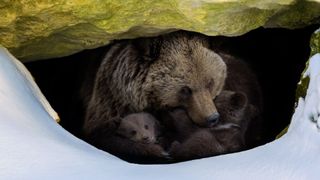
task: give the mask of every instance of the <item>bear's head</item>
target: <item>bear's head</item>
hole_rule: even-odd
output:
[[[158,122],[151,114],[147,113],[134,113],[126,116],[120,120],[120,123],[116,133],[121,136],[136,142],[145,143],[155,143],[157,140],[159,124]]]
[[[215,100],[215,103],[221,116],[218,125],[215,126],[215,130],[220,129],[220,130],[225,129],[229,132],[233,132],[228,128],[235,125],[238,126],[239,130],[232,128],[236,134],[240,135],[239,137],[243,138],[248,135],[249,137],[242,139],[242,141],[247,140],[251,138],[250,132],[248,133],[249,126],[253,119],[260,113],[258,109],[253,105],[249,101],[247,96],[244,92],[238,91],[223,90]],[[221,138],[225,134],[221,134]],[[229,137],[228,136],[223,137]]]
[[[238,92],[227,90],[223,90],[217,97],[214,101],[217,107],[221,117],[221,124],[228,123],[232,123],[240,125],[242,124],[242,122],[249,118],[249,114],[248,113],[250,109],[251,105],[248,102],[247,95],[242,92]]]
[[[200,126],[211,126],[217,122],[219,115],[213,100],[222,91],[226,77],[226,66],[220,56],[208,48],[208,42],[207,37],[196,34],[181,32],[183,33],[175,33],[147,40],[142,44],[137,46],[144,47],[144,59],[150,59],[152,62],[149,67],[148,74],[145,79],[144,88],[148,97],[149,104],[154,108],[163,109],[180,107],[185,109],[193,122]]]

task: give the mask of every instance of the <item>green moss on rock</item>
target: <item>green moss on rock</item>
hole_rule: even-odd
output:
[[[319,29],[312,35],[310,43],[311,51],[311,55],[313,55],[317,53],[320,53],[320,29]]]
[[[298,84],[296,91],[296,103],[298,100],[298,98],[303,97],[305,97],[309,82],[309,80],[310,80],[308,76],[306,77],[303,76],[307,68],[308,68],[309,62],[307,62],[306,65],[306,67],[302,74],[300,82]],[[319,29],[315,32],[314,32],[311,38],[310,42],[310,46],[311,50],[310,57],[317,53],[320,53],[320,29]]]
[[[108,44],[113,39],[134,38],[144,36],[152,36],[180,29],[199,32],[209,35],[216,35],[237,36],[261,26],[282,27],[300,27],[314,22],[319,19],[319,1],[303,0],[219,0],[211,1],[205,0],[201,1],[195,0],[174,0],[170,1],[156,0],[107,0],[103,1],[87,0],[75,0],[71,1],[59,0],[30,0],[18,1],[0,0],[0,44],[8,48],[16,57],[25,61],[65,56],[85,49],[89,49]]]

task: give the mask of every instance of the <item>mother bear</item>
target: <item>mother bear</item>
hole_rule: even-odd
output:
[[[179,31],[156,37],[142,38],[131,40],[123,40],[115,42],[106,53],[100,65],[96,74],[92,92],[88,97],[84,127],[85,136],[91,143],[99,148],[104,149],[102,140],[107,136],[114,132],[115,128],[114,117],[122,116],[129,113],[133,113],[148,110],[162,110],[179,107],[184,108],[194,123],[200,126],[210,126],[216,123],[219,118],[219,115],[213,100],[220,92],[223,88],[226,76],[226,65],[219,55],[208,48],[209,44],[208,37],[195,33]]]

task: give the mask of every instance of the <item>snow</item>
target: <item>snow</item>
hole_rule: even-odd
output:
[[[319,179],[320,165],[320,156],[318,156],[320,149],[319,115],[320,109],[320,54],[314,55],[310,60],[310,65],[305,75],[310,77],[310,84],[305,99],[300,98],[287,133],[279,139],[265,145],[243,152],[190,161],[181,163],[165,165],[140,165],[127,163],[105,152],[99,150],[75,137],[66,131],[54,121],[57,116],[45,99],[22,64],[20,63],[3,48],[0,49],[0,179],[131,179],[224,179],[309,179]]]

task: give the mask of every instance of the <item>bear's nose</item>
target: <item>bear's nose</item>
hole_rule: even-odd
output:
[[[207,123],[209,127],[213,126],[218,123],[220,117],[219,113],[216,112],[214,113],[207,118]]]
[[[142,140],[145,142],[149,142],[150,138],[149,140],[149,137],[145,136],[141,138],[143,139]]]

